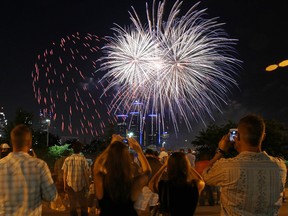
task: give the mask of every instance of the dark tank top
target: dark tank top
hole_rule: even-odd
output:
[[[163,208],[164,212],[169,212],[169,216],[193,216],[195,212],[198,202],[199,196],[198,189],[195,182],[191,183],[183,184],[176,184],[173,182],[165,180],[161,180],[158,185],[159,189],[160,209],[161,207],[161,199],[164,199],[164,204]],[[164,197],[161,197],[163,193],[162,190],[166,190]]]
[[[130,199],[122,203],[116,203],[112,201],[112,200],[106,191],[104,189],[104,195],[102,199],[100,200],[98,200],[100,208],[101,208],[100,215],[101,216],[116,216],[120,215],[131,216],[137,216],[137,213],[135,209],[134,208],[134,201],[133,203]]]

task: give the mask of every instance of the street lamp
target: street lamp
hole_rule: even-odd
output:
[[[47,146],[48,148],[49,146],[49,131],[50,123],[50,119],[46,119],[47,127],[47,144],[46,142]]]

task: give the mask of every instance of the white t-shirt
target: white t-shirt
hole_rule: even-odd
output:
[[[158,157],[159,157],[161,163],[164,163],[165,161],[168,157],[168,153],[164,151],[161,151]]]

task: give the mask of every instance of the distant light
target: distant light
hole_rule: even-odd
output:
[[[46,122],[49,123],[50,121],[50,119],[46,119]]]
[[[133,137],[134,133],[132,132],[130,132],[126,135],[130,138]]]
[[[122,114],[118,114],[117,117],[128,117],[128,115]]]
[[[153,117],[157,117],[157,114],[150,114],[147,116]]]
[[[278,65],[280,66],[278,67],[283,67],[288,66],[288,60],[285,60],[281,61]]]
[[[278,68],[278,65],[276,64],[272,64],[274,65],[270,65],[265,68],[266,71],[268,72],[273,71]]]
[[[131,115],[138,115],[140,113],[138,112],[130,112]]]
[[[141,105],[144,104],[136,100],[133,104],[134,105]]]

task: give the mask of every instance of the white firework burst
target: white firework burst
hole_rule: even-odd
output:
[[[143,25],[135,9],[129,16],[133,24],[128,28],[121,28],[118,24],[114,29],[114,37],[109,37],[109,43],[103,48],[105,53],[101,69],[107,71],[103,79],[108,79],[109,81],[106,91],[117,86],[117,94],[110,107],[117,112],[120,108],[129,111],[135,100],[141,101],[144,105],[142,113],[160,113],[162,119],[169,117],[177,130],[179,117],[184,120],[189,130],[191,129],[191,119],[204,121],[206,116],[213,118],[213,110],[217,109],[221,112],[221,105],[227,101],[233,87],[237,87],[236,77],[241,61],[234,57],[237,39],[230,39],[226,32],[222,29],[223,23],[218,23],[216,18],[207,18],[206,9],[196,10],[199,2],[189,9],[183,16],[179,16],[182,1],[175,1],[166,21],[163,19],[165,3],[160,1],[156,10],[156,4],[154,0],[151,12],[147,3],[146,5],[147,23]]]

